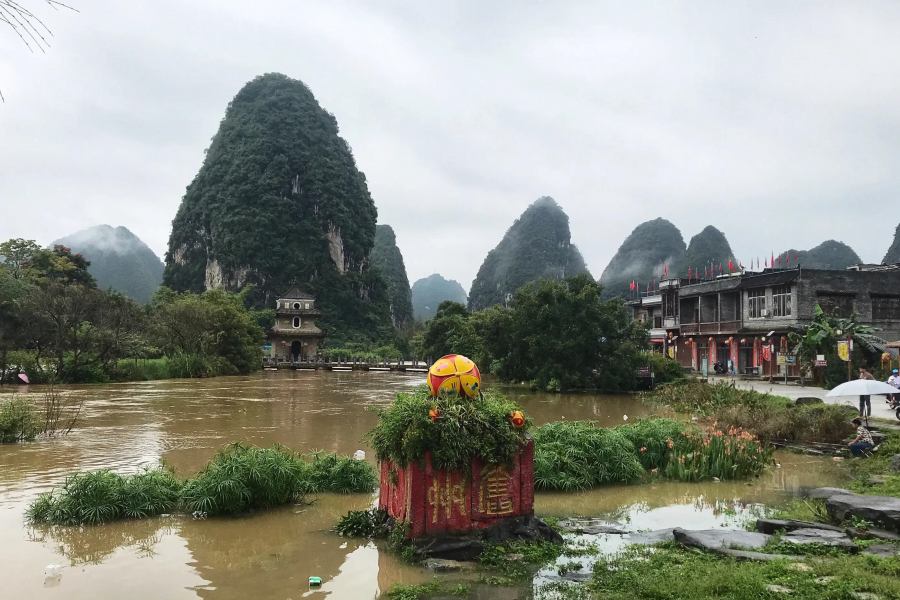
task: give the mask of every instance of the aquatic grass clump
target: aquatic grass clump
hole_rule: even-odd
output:
[[[297,453],[280,445],[274,445],[269,448],[261,448],[234,443],[218,452],[210,463],[196,476],[186,482],[182,494],[182,504],[188,512],[198,511],[211,515],[235,513],[253,509],[266,508],[302,500],[307,465]]]
[[[749,432],[736,428],[726,430],[713,426],[704,428],[670,419],[645,419],[633,424],[621,425],[610,429],[602,428],[594,421],[557,422],[544,425],[535,429],[535,489],[568,491],[588,489],[600,485],[632,482],[641,478],[646,471],[680,481],[690,482],[747,478],[762,473],[771,462],[773,449],[764,445]]]
[[[42,432],[42,424],[36,408],[32,402],[26,398],[17,395],[0,401],[0,443],[13,443],[21,441],[32,441]]]
[[[375,538],[386,537],[391,531],[389,514],[383,509],[370,509],[361,511],[350,511],[340,518],[334,529],[339,536],[354,537]]]
[[[391,407],[375,409],[379,416],[378,424],[367,434],[379,460],[389,460],[399,464],[413,462],[424,463],[426,452],[431,452],[431,461],[435,468],[467,472],[471,470],[472,457],[476,456],[485,462],[510,464],[520,450],[531,422],[530,418],[525,417],[525,426],[516,430],[509,419],[512,412],[520,410],[518,404],[499,394],[488,392],[473,400],[442,398],[431,398],[424,387],[412,393],[399,393]],[[438,412],[433,420],[428,414],[434,409]]]
[[[618,483],[630,483],[642,477],[645,471],[638,457],[638,452],[634,445],[621,431],[600,427],[593,421],[560,421],[538,427],[534,432],[535,446],[535,489],[571,491],[588,489],[600,485]]]
[[[666,441],[672,449],[667,457],[664,469],[665,477],[687,482],[707,481],[716,478],[721,480],[744,479],[761,474],[772,461],[773,446],[764,445],[752,434],[739,428],[733,428],[723,431],[714,424],[710,427],[701,429],[696,427],[687,428],[674,438]]]
[[[179,503],[182,484],[171,472],[161,469],[153,469],[138,474],[120,475],[107,470],[78,473],[67,477],[60,490],[41,494],[27,509],[26,516],[30,522],[64,525],[98,524],[124,518],[144,518],[172,511]]]
[[[42,494],[27,508],[26,517],[30,522],[63,525],[99,524],[120,519],[138,519],[175,511],[212,515],[231,514],[303,501],[306,494],[331,491],[345,493],[372,492],[375,488],[376,474],[371,464],[348,457],[316,453],[309,463],[297,452],[276,444],[269,448],[261,448],[236,442],[221,449],[202,471],[192,478],[180,481],[171,470],[155,469],[132,475],[120,475],[107,470],[77,473],[68,477],[60,489]]]
[[[711,384],[694,379],[680,381],[658,386],[655,391],[641,394],[642,400],[653,406],[667,406],[680,413],[686,413],[704,416],[709,416],[726,407],[741,406],[753,409],[771,406],[778,406],[782,408],[791,401],[788,398],[749,390],[740,389],[725,383]]]
[[[358,460],[352,457],[316,451],[311,454],[312,461],[303,475],[304,484],[303,491],[308,494],[326,492],[347,493],[356,493],[371,492],[375,490],[379,481],[375,471],[370,464],[362,460]]]

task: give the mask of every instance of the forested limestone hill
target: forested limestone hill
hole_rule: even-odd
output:
[[[373,247],[377,213],[363,174],[358,170],[349,145],[338,134],[337,119],[321,107],[306,84],[275,72],[255,78],[241,89],[229,105],[199,171],[187,189],[172,225],[163,283],[178,291],[222,288],[235,291],[250,283],[257,285],[256,305],[271,308],[275,297],[295,282],[305,291],[316,295],[324,315],[320,322],[329,334],[328,344],[392,337],[388,288],[377,273],[368,269],[368,258]]]
[[[425,320],[435,316],[438,305],[443,301],[448,300],[465,305],[467,301],[467,297],[463,287],[457,281],[444,279],[440,274],[433,274],[428,277],[417,280],[412,287],[412,301],[415,318]]]
[[[710,265],[716,268],[720,266],[727,272],[728,262],[731,258],[737,268],[738,262],[724,234],[713,226],[709,225],[696,235],[692,237],[682,258],[677,261],[674,274],[683,277],[687,277],[689,267],[693,271],[702,270]]]
[[[379,270],[387,285],[390,302],[390,309],[392,321],[395,327],[400,327],[413,320],[413,309],[411,291],[402,254],[396,243],[396,236],[390,225],[377,225],[374,244],[370,257],[370,265]]]
[[[842,270],[852,265],[860,264],[862,261],[856,252],[849,246],[841,242],[833,240],[828,240],[807,251],[800,251],[792,249],[781,255],[789,258],[788,266],[798,265],[805,268]]]
[[[895,231],[894,239],[892,244],[889,248],[883,260],[884,264],[889,264],[900,263],[900,225],[898,225]]]
[[[158,256],[141,240],[125,227],[112,227],[108,225],[98,225],[67,236],[54,241],[52,245],[61,245],[71,248],[73,253],[80,253],[91,263],[87,270],[95,279],[99,288],[105,289],[110,287],[144,304],[148,303],[153,294],[162,282],[164,265]]]
[[[568,217],[559,205],[551,197],[542,197],[530,205],[508,230],[498,245],[488,253],[472,285],[468,300],[469,311],[477,311],[490,306],[504,303],[522,285],[541,278],[561,279],[567,276],[589,273],[582,257],[576,246],[572,244]]]
[[[652,281],[661,279],[666,265],[669,265],[669,276],[673,278],[672,266],[683,257],[686,249],[681,232],[670,221],[660,218],[639,224],[625,240],[603,272],[600,281],[604,286],[603,295],[607,298],[615,296],[629,297],[630,293],[629,285],[634,281],[643,286]]]

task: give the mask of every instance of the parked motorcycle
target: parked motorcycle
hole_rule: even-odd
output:
[[[714,364],[714,372],[717,374],[724,374],[728,371],[727,370],[725,366],[722,362],[718,362]]]

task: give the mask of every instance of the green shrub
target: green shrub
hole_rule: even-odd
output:
[[[79,473],[67,477],[61,490],[42,494],[31,504],[26,513],[27,519],[33,522],[66,525],[98,524],[122,518],[144,518],[173,510],[178,504],[182,484],[170,471],[155,469],[132,475],[119,475],[107,470]]]
[[[839,443],[846,439],[851,432],[849,423],[857,411],[842,405],[821,405],[799,406],[788,408],[774,404],[751,407],[738,405],[725,407],[715,413],[716,420],[724,427],[739,427],[751,430],[765,441],[785,441]]]
[[[551,490],[578,490],[606,484],[631,482],[642,477],[647,470],[681,481],[700,481],[718,479],[740,479],[760,474],[771,462],[772,448],[764,446],[750,433],[739,429],[722,430],[715,427],[702,428],[670,419],[645,419],[636,423],[605,429],[591,421],[557,422],[544,425],[535,430],[535,488]]]
[[[6,399],[0,400],[0,443],[13,443],[21,441],[32,441],[41,433],[42,427],[41,420],[33,403],[25,397],[13,396]]]
[[[510,414],[519,409],[519,405],[498,394],[487,392],[475,400],[447,399],[432,399],[424,388],[412,393],[400,393],[390,407],[376,410],[380,421],[367,435],[379,460],[389,460],[399,464],[411,462],[424,463],[426,452],[430,451],[435,468],[470,472],[473,455],[488,463],[510,463],[519,451],[531,421],[526,416],[526,426],[515,430],[510,420]],[[439,416],[434,422],[429,416],[430,409],[438,409]]]
[[[676,360],[668,358],[658,352],[643,352],[642,357],[646,364],[649,364],[655,376],[655,382],[657,385],[686,380],[684,369],[680,363]]]
[[[686,379],[673,383],[659,386],[654,392],[642,394],[642,399],[653,406],[668,406],[677,412],[708,416],[712,415],[723,408],[733,406],[742,406],[752,408],[777,405],[783,407],[791,401],[786,398],[749,390],[739,389],[725,383],[711,384],[695,379]]]

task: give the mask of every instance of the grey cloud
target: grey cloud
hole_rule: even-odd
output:
[[[436,271],[468,286],[484,257],[526,207],[541,195],[553,195],[571,218],[572,236],[592,272],[599,275],[626,235],[641,221],[663,216],[679,226],[686,240],[710,223],[723,231],[743,261],[785,247],[809,248],[830,237],[849,243],[865,260],[880,261],[900,219],[896,197],[900,175],[900,63],[900,6],[895,3],[690,2],[641,5],[634,3],[397,2],[257,0],[132,1],[72,0],[82,13],[47,15],[56,36],[47,54],[31,56],[17,40],[0,34],[0,82],[7,100],[0,108],[0,202],[7,218],[0,221],[0,238],[31,237],[43,243],[99,223],[126,226],[162,255],[174,213],[233,94],[255,75],[275,70],[307,82],[324,107],[334,113],[366,176],[382,222],[393,226],[412,281]]]

